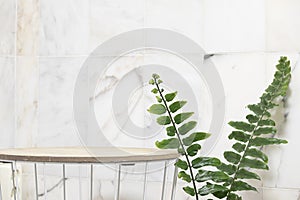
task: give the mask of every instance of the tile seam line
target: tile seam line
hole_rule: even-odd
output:
[[[300,54],[300,52],[298,51],[252,51],[246,52],[241,51],[241,52],[210,52],[203,54],[206,55],[231,55],[248,54],[287,54]],[[66,54],[64,55],[39,55],[36,57],[43,58],[60,58],[84,57],[91,56],[91,54],[77,54],[79,55],[73,54]],[[92,55],[92,57],[105,57],[120,56],[118,55],[104,55],[98,54],[100,55]],[[193,55],[195,53],[188,53],[189,55]],[[31,56],[29,55],[18,55],[21,56]],[[134,57],[128,55],[127,57]],[[153,53],[148,53],[151,54],[155,54]],[[126,57],[126,55],[125,56],[122,57]]]
[[[17,46],[18,22],[18,0],[15,0],[15,27],[14,50],[14,129],[13,140],[11,146],[12,144],[14,148],[16,146],[17,130],[17,94]]]

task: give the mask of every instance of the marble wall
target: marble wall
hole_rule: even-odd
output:
[[[243,118],[246,112],[245,105],[256,102],[263,90],[271,81],[274,70],[274,66],[281,55],[286,55],[291,60],[293,77],[288,96],[277,117],[280,136],[289,140],[289,145],[264,148],[270,157],[270,171],[261,173],[264,179],[259,185],[259,193],[245,193],[245,200],[278,200],[285,199],[300,200],[300,160],[296,157],[299,150],[297,122],[300,96],[297,92],[300,88],[300,64],[299,60],[300,46],[300,2],[296,0],[192,0],[188,1],[174,0],[85,0],[0,0],[0,138],[0,147],[72,146],[83,145],[73,120],[73,92],[77,76],[85,60],[98,45],[115,35],[135,29],[150,27],[167,29],[184,34],[199,44],[212,57],[207,58],[214,63],[221,77],[225,92],[225,122]],[[110,104],[114,89],[131,67],[147,63],[170,65],[178,69],[186,64],[171,56],[156,52],[145,51],[141,53],[122,56],[114,63],[99,90],[99,102],[96,106],[99,123],[106,127],[107,132],[117,134],[108,136],[111,142],[121,146],[140,146],[153,147],[153,141],[164,136],[158,135],[148,140],[129,139],[121,132],[114,131],[114,118],[110,117],[109,105],[101,109],[102,102],[105,106]],[[88,171],[85,167],[68,166],[68,194],[71,199],[81,199],[88,193]],[[130,119],[142,126],[147,126],[149,116],[143,112],[150,102],[146,90],[140,89],[133,93],[129,103],[135,105],[130,112]],[[102,168],[95,180],[94,198],[98,200],[113,198],[113,182],[116,173],[109,168]],[[40,194],[59,182],[60,168],[40,165],[39,172],[45,175],[39,180],[41,183]],[[142,199],[134,195],[136,187],[140,187],[144,176],[127,173],[122,178],[124,199]],[[220,156],[225,148],[231,148],[226,138],[231,129],[225,123],[211,155]],[[159,172],[149,174],[148,199],[159,199],[154,194],[159,188],[160,176]],[[23,184],[23,199],[34,199],[33,184]],[[32,166],[23,165],[23,181],[32,182]],[[49,199],[59,199],[61,195],[61,185],[59,185],[45,196]],[[209,123],[204,116],[200,128],[206,130]],[[201,87],[192,78],[191,87],[202,91]],[[128,167],[129,172],[140,171],[144,166],[137,166],[133,168]],[[186,199],[179,186],[177,199]],[[209,98],[199,105],[205,108],[209,106]],[[105,56],[98,55],[95,59],[104,59]],[[81,176],[80,182],[77,175],[80,170]],[[190,76],[188,69],[183,75]],[[168,177],[171,179],[172,169]],[[211,110],[207,110],[208,117]],[[103,113],[109,113],[103,117]]]

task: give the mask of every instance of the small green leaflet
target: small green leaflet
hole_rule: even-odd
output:
[[[228,123],[228,124],[236,129],[243,131],[250,132],[254,130],[255,126],[251,124],[245,123],[247,122],[237,121],[232,121]]]
[[[157,121],[158,124],[163,125],[167,125],[171,123],[171,121],[169,117],[170,116],[160,116],[162,117],[158,117],[156,121]]]
[[[237,168],[236,167],[235,165],[229,164],[228,165],[224,163],[223,163],[219,166],[217,166],[218,169],[225,172],[229,175],[231,175],[235,173]]]
[[[202,196],[207,195],[211,193],[220,192],[226,191],[229,190],[225,187],[221,185],[213,184],[210,184],[206,185],[202,187],[198,190],[198,193]]]
[[[208,166],[217,166],[221,165],[221,161],[220,160],[216,158],[206,157],[199,157],[195,159],[192,162],[192,167],[196,169],[201,167]]]
[[[247,156],[261,159],[263,161],[266,163],[268,162],[268,158],[266,154],[264,154],[261,150],[254,148],[250,148],[245,152],[245,156]]]
[[[156,143],[155,143],[158,148],[163,149],[178,149],[180,145],[178,139],[176,138],[171,138],[169,139],[165,139],[161,141],[156,141]]]
[[[224,158],[229,162],[234,164],[238,164],[241,158],[242,157],[238,154],[234,152],[229,151],[225,151],[224,154]]]
[[[250,146],[262,146],[267,145],[280,144],[284,144],[289,143],[285,140],[276,138],[271,138],[255,137],[257,138],[253,138],[250,142]]]
[[[149,112],[153,114],[161,115],[165,113],[166,111],[166,109],[164,105],[160,104],[154,104],[148,109],[148,113]]]
[[[167,134],[169,136],[175,136],[175,132],[176,132],[175,128],[172,126],[170,126],[166,128]]]
[[[229,179],[230,178],[226,173],[219,171],[213,171],[199,170],[195,178],[196,181],[201,182],[207,181],[209,180],[213,180],[215,182],[223,182]]]
[[[176,166],[181,169],[186,170],[188,169],[188,165],[187,162],[180,159],[177,159],[179,160],[175,163],[175,167]]]
[[[241,181],[234,181],[231,188],[232,188],[232,191],[240,191],[251,190],[256,191],[258,190],[254,187],[245,182]]]
[[[241,161],[240,166],[243,167],[248,167],[257,169],[261,169],[268,170],[269,168],[267,164],[259,160],[251,159],[247,158],[243,158]]]
[[[241,131],[232,131],[232,133],[227,137],[230,139],[234,139],[241,142],[248,142],[249,138],[250,140],[250,135],[245,133]]]
[[[201,145],[196,143],[194,144],[193,144],[187,148],[187,152],[189,156],[193,156],[197,155],[198,151],[201,149]]]
[[[195,121],[191,121],[189,122],[188,122],[184,124],[180,127],[178,129],[179,134],[184,135],[190,131],[191,130],[195,128],[197,124],[197,122]]]
[[[236,176],[236,178],[243,179],[255,179],[260,180],[260,177],[255,173],[249,171],[245,169],[239,169],[239,171],[237,171]]]
[[[184,106],[187,102],[188,101],[177,101],[173,103],[169,106],[170,111],[173,113],[174,113]]]
[[[184,121],[190,117],[195,113],[193,112],[183,112],[185,113],[177,114],[174,118],[174,120],[176,124],[179,124]]]
[[[179,178],[189,183],[191,182],[191,176],[185,172],[184,171],[180,171],[178,174],[178,178]]]
[[[198,141],[203,140],[209,137],[210,135],[209,133],[201,132],[197,132],[193,133],[187,137],[182,139],[182,141],[185,146],[189,146],[193,143]]]
[[[165,98],[167,102],[170,102],[171,101],[176,97],[177,93],[178,92],[172,92],[174,93],[169,93],[165,95]]]
[[[192,196],[195,196],[195,190],[192,188],[188,186],[184,187],[183,186],[183,190],[188,194]]]
[[[244,144],[242,144],[238,142],[236,143],[232,146],[233,149],[240,153],[244,151],[246,147],[246,145]]]

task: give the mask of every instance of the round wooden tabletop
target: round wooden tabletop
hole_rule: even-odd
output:
[[[180,156],[177,152],[177,150],[163,150],[147,148],[107,147],[39,147],[37,148],[22,148],[6,149],[0,150],[0,160],[5,161],[15,161],[38,162],[45,162],[68,163],[112,163],[133,162],[154,161],[169,160],[178,158]]]

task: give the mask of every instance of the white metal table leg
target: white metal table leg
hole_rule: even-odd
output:
[[[147,182],[147,174],[148,162],[146,162],[145,165],[144,175],[144,179],[143,194],[143,200],[146,200],[146,190],[147,186],[146,188]]]
[[[93,198],[93,166],[92,163],[90,167],[91,167],[90,171],[91,169],[90,174],[90,200],[94,199]]]
[[[171,195],[171,200],[175,200],[176,191],[177,181],[178,168],[176,165],[174,169],[173,181]],[[177,163],[177,160],[176,161]]]
[[[38,189],[38,180],[37,169],[37,165],[38,164],[34,163],[34,170],[35,182],[35,186],[36,200],[40,199],[39,198]]]
[[[66,177],[65,168],[65,164],[63,164],[63,199],[66,200]]]
[[[115,200],[119,200],[120,196],[120,186],[121,172],[121,164],[118,164],[117,178],[117,182],[115,196]]]
[[[162,192],[161,196],[161,200],[164,200],[165,198],[165,191],[166,183],[167,173],[167,169],[168,161],[165,161],[164,166],[163,177]]]

